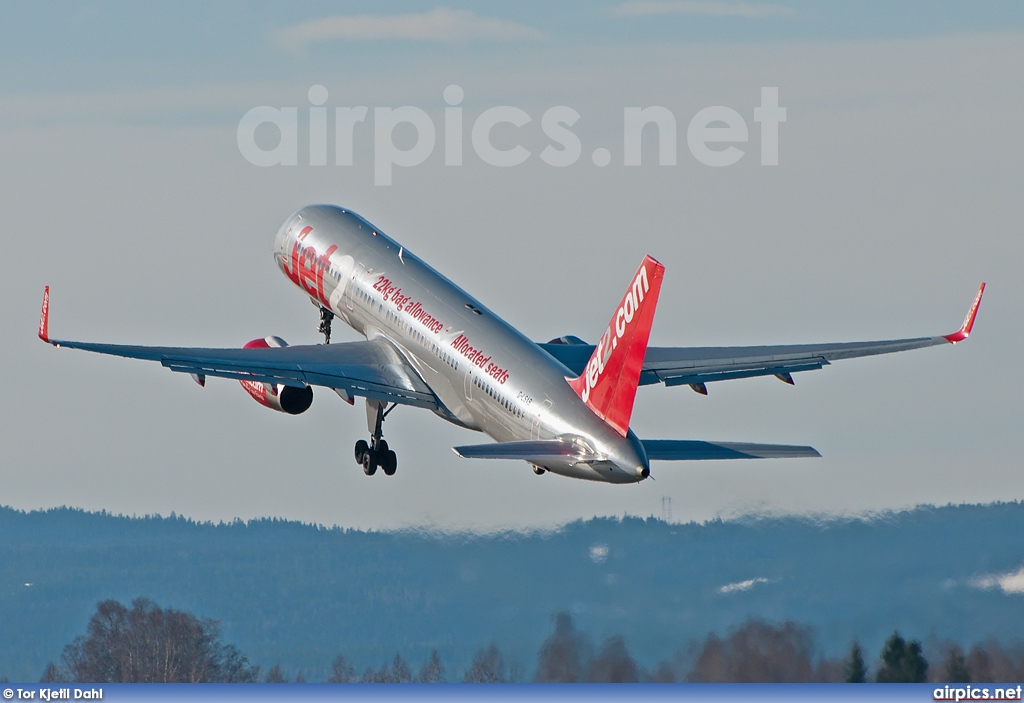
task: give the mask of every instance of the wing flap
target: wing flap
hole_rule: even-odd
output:
[[[641,440],[649,460],[666,460],[685,461],[708,460],[794,458],[821,457],[820,452],[809,446],[748,443],[697,441],[693,440]]]
[[[830,363],[822,357],[817,360],[804,363],[783,364],[767,363],[739,364],[718,368],[712,368],[687,372],[676,369],[671,369],[653,372],[656,379],[669,387],[678,385],[699,384],[718,381],[760,376],[775,375],[779,376],[809,370],[817,370]]]

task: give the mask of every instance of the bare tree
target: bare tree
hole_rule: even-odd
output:
[[[408,683],[412,681],[412,675],[408,666],[400,654],[396,654],[395,658],[390,666],[386,664],[382,666],[380,670],[375,670],[371,667],[366,670],[362,678],[362,682],[367,683]]]
[[[640,681],[640,671],[635,661],[629,652],[624,640],[621,636],[615,636],[605,640],[598,655],[588,665],[585,680],[589,682],[612,683],[634,683]]]
[[[656,683],[675,683],[677,680],[676,673],[673,666],[667,661],[663,660],[656,665],[651,675],[650,681]]]
[[[1007,648],[994,639],[990,639],[985,642],[973,645],[967,654],[966,661],[971,681],[976,682],[989,682],[996,683],[1020,681],[1024,678],[1024,649],[1019,645]]]
[[[545,641],[540,650],[535,680],[539,682],[578,682],[583,680],[585,671],[590,658],[590,650],[589,643],[583,635],[575,630],[571,616],[565,611],[557,613],[555,620],[555,630]]]
[[[440,659],[438,651],[434,649],[431,654],[430,658],[421,668],[418,675],[418,681],[422,683],[443,683],[446,681],[445,676],[445,669],[443,664]]]
[[[758,620],[749,620],[723,640],[713,634],[709,634],[688,678],[697,682],[805,682],[811,680],[814,669],[812,662],[812,638],[808,629],[789,621],[777,626]]]
[[[491,644],[488,648],[478,650],[471,665],[463,677],[463,682],[470,683],[496,683],[506,681],[504,660],[499,650],[495,644]]]
[[[511,683],[522,683],[525,679],[525,674],[523,665],[517,658],[513,658],[508,667],[508,672],[507,681]]]
[[[967,659],[964,653],[964,648],[952,642],[938,644],[932,643],[928,652],[934,652],[942,657],[942,665],[933,667],[929,679],[936,683],[951,684],[971,684],[971,672],[968,668]]]
[[[811,677],[811,682],[826,683],[837,683],[846,682],[849,671],[847,667],[849,663],[846,659],[839,658],[833,659],[823,658],[818,660],[814,667]]]
[[[285,677],[279,664],[276,664],[269,669],[264,680],[265,683],[288,683],[288,679]]]
[[[412,674],[409,667],[400,654],[396,654],[391,667],[392,680],[397,683],[408,683],[412,682]]]
[[[327,680],[328,683],[350,683],[355,681],[354,669],[344,656],[340,654],[332,661],[331,672]]]
[[[147,599],[133,600],[131,609],[114,600],[101,602],[87,627],[87,632],[65,647],[62,659],[64,669],[61,678],[81,682],[231,682],[255,680],[257,672],[234,647],[221,642],[219,624],[214,620],[198,618],[188,613],[171,609],[162,609]]]
[[[645,682],[670,683],[686,681],[688,676],[699,653],[699,648],[697,644],[691,642],[686,648],[679,649],[670,656],[658,662],[648,675],[642,677]]]
[[[687,677],[687,681],[698,682],[728,682],[732,680],[730,656],[725,643],[715,633],[708,633],[704,643],[690,673]]]

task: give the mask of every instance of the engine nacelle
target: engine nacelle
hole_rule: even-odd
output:
[[[262,405],[277,411],[295,415],[305,412],[312,405],[313,393],[311,386],[304,386],[300,388],[281,384],[269,384],[255,381],[239,380],[240,384],[252,398]],[[288,346],[284,339],[274,336],[252,340],[243,346],[246,348],[261,348],[284,347]]]

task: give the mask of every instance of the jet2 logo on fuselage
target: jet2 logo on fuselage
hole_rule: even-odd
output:
[[[330,246],[323,254],[318,256],[313,246],[304,246],[304,240],[312,231],[313,227],[307,226],[296,237],[289,259],[284,262],[283,269],[288,278],[314,298],[325,305],[331,305],[324,291],[324,274],[330,266],[330,258],[338,249],[337,245]]]

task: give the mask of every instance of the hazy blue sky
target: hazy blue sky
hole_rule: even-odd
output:
[[[134,514],[178,512],[201,520],[273,516],[358,527],[432,526],[481,529],[549,525],[591,515],[658,514],[669,495],[676,521],[764,511],[848,513],[932,503],[1024,499],[1018,440],[1022,429],[1024,153],[1024,6],[1020,3],[670,1],[593,3],[177,3],[150,7],[131,2],[0,3],[0,214],[8,252],[0,306],[6,336],[0,503],[24,509],[64,505]],[[641,388],[632,424],[640,436],[812,444],[823,460],[654,465],[655,480],[623,488],[534,475],[525,464],[459,461],[449,447],[483,439],[415,409],[397,409],[385,429],[401,460],[398,476],[365,478],[350,456],[353,442],[365,434],[364,412],[320,391],[309,413],[289,418],[259,407],[233,381],[211,380],[204,389],[155,365],[48,348],[34,338],[42,287],[52,285],[51,335],[70,339],[230,347],[272,333],[298,344],[318,341],[316,309],[271,264],[272,233],[291,212],[312,201],[350,205],[538,341],[569,333],[595,339],[644,253],[668,267],[651,343],[685,345],[843,341],[940,334],[956,329],[982,279],[990,286],[969,343],[841,364],[797,377],[795,389],[769,378],[714,384],[707,399],[684,389]],[[395,169],[393,186],[373,185],[373,108],[407,106],[423,108],[437,126],[438,144],[423,165]],[[235,130],[247,110],[262,105],[298,108],[299,164],[261,168],[241,157]],[[328,88],[327,107],[369,106],[371,116],[355,130],[355,165],[334,166],[332,109],[328,166],[308,165],[308,89],[316,84]],[[741,115],[750,131],[738,164],[706,167],[689,153],[686,136],[689,119],[708,106],[727,106]],[[662,105],[677,118],[677,164],[660,166],[653,130],[644,135],[643,166],[623,166],[623,110]],[[522,144],[532,156],[520,167],[498,168],[482,163],[470,147],[470,130],[479,113],[498,104],[519,107],[533,120],[522,127],[497,126],[492,140],[500,149]],[[563,169],[541,162],[543,113],[553,105],[576,109],[583,156]],[[753,118],[762,87],[777,87],[788,118],[779,128],[779,166],[760,165],[760,132]],[[454,83],[464,88],[464,166],[444,166],[444,89]],[[601,169],[590,158],[596,147],[609,149],[612,163]],[[399,129],[395,142],[409,147],[415,133]],[[356,338],[338,325],[336,339]]]

